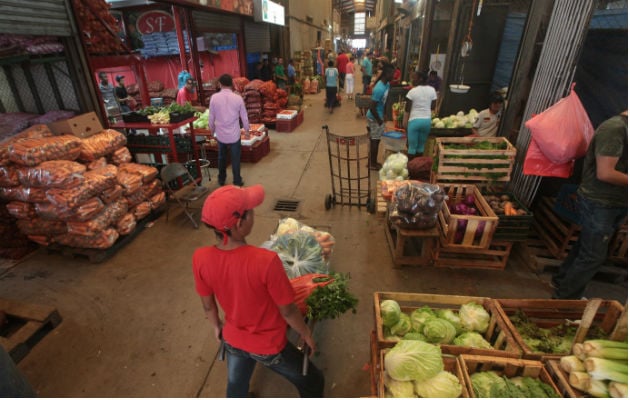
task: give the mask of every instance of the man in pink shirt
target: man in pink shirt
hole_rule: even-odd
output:
[[[233,180],[233,184],[237,186],[243,186],[243,181],[240,172],[241,140],[241,127],[239,121],[239,117],[243,128],[247,133],[250,129],[247,112],[243,99],[232,91],[232,77],[228,74],[224,74],[219,79],[221,90],[211,97],[209,105],[209,129],[214,133],[219,144],[218,159],[218,165],[219,173],[218,175],[219,185],[224,186],[226,178],[226,154],[229,148],[231,152],[231,157]]]

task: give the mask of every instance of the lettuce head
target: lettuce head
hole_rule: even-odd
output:
[[[387,353],[384,358],[384,367],[388,374],[394,379],[402,381],[426,380],[436,375],[444,369],[441,351],[439,347],[422,341],[414,340],[401,340],[391,349]]]

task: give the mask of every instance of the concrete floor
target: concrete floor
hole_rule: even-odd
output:
[[[100,264],[91,264],[82,259],[72,259],[40,250],[0,275],[0,297],[56,306],[64,321],[42,340],[18,365],[40,397],[224,397],[227,370],[224,363],[215,361],[218,346],[211,337],[209,327],[194,289],[190,260],[195,247],[214,243],[214,235],[206,228],[194,229],[183,215],[171,214],[168,223],[164,215],[110,259]],[[351,102],[346,101],[331,115],[323,105],[324,92],[305,97],[305,122],[292,133],[270,131],[271,153],[256,164],[241,164],[246,184],[262,183],[268,192],[265,202],[256,209],[256,225],[248,243],[261,244],[272,233],[281,214],[272,210],[277,199],[298,199],[301,203],[298,212],[289,215],[307,224],[329,226],[337,242],[331,265],[334,270],[351,273],[351,289],[359,299],[358,312],[318,324],[314,330],[320,352],[313,359],[326,375],[326,397],[357,397],[369,395],[369,333],[374,327],[372,297],[374,291],[391,291],[521,298],[548,298],[552,292],[546,281],[512,260],[504,271],[413,268],[394,269],[384,234],[383,219],[357,207],[337,206],[327,212],[324,207],[325,195],[331,192],[326,141],[320,126],[326,124],[337,134],[357,135],[365,131],[365,123]],[[257,368],[250,389],[262,397],[295,397],[298,393],[289,383],[262,368]],[[217,187],[216,170],[211,170],[213,179],[208,185],[213,189]]]

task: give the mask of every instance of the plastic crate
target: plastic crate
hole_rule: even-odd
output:
[[[498,193],[484,193],[484,197],[488,203],[487,196],[493,195],[499,197],[506,195],[510,198],[510,202],[514,203],[518,208],[525,211],[525,215],[513,215],[509,216],[504,214],[494,213],[498,216],[499,221],[492,240],[513,241],[526,241],[531,231],[532,224],[534,219],[534,214],[511,193],[507,192],[500,192]]]
[[[442,186],[449,199],[442,204],[442,208],[438,214],[439,225],[440,229],[440,240],[442,245],[452,248],[483,249],[487,249],[490,245],[493,239],[494,232],[498,224],[498,218],[475,185],[463,184],[447,184]],[[475,207],[478,211],[480,215],[465,215],[451,214],[448,204],[458,203],[464,200],[469,195],[473,195],[475,199]],[[460,242],[456,234],[458,225],[462,221],[466,222],[465,232]],[[477,229],[483,223],[485,224],[480,235],[477,235]]]
[[[270,152],[270,141],[269,136],[265,136],[262,140],[257,142],[251,146],[242,146],[241,151],[241,162],[248,163],[255,163],[259,161]]]
[[[169,112],[170,118],[170,123],[175,123],[180,122],[193,117],[194,116],[194,112],[179,113],[177,112],[171,112],[170,114]]]
[[[150,121],[148,117],[146,115],[140,114],[136,112],[131,112],[122,114],[122,118],[125,123],[141,123],[148,122]]]
[[[381,302],[385,300],[394,300],[398,302],[403,312],[410,313],[414,310],[423,306],[427,306],[433,309],[450,309],[457,312],[462,305],[471,302],[482,305],[490,315],[489,328],[483,336],[493,347],[493,349],[484,349],[445,344],[440,345],[443,353],[455,355],[464,354],[491,355],[495,356],[519,358],[522,351],[512,336],[510,331],[497,312],[493,302],[490,298],[465,296],[410,293],[388,292],[374,292],[374,305],[377,345],[379,349],[393,347],[397,342],[385,339],[380,307]]]

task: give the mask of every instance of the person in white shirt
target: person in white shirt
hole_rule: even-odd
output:
[[[410,159],[417,155],[423,155],[425,144],[431,129],[431,110],[434,108],[437,97],[437,93],[433,87],[427,84],[427,73],[415,70],[412,82],[414,86],[406,95],[407,101],[405,105],[405,110],[408,115],[407,129],[408,149],[408,155]]]
[[[489,108],[482,110],[478,115],[472,129],[473,136],[486,137],[497,137],[498,126],[500,118],[499,112],[501,111],[504,101],[503,97],[499,93],[495,93],[491,96]]]

